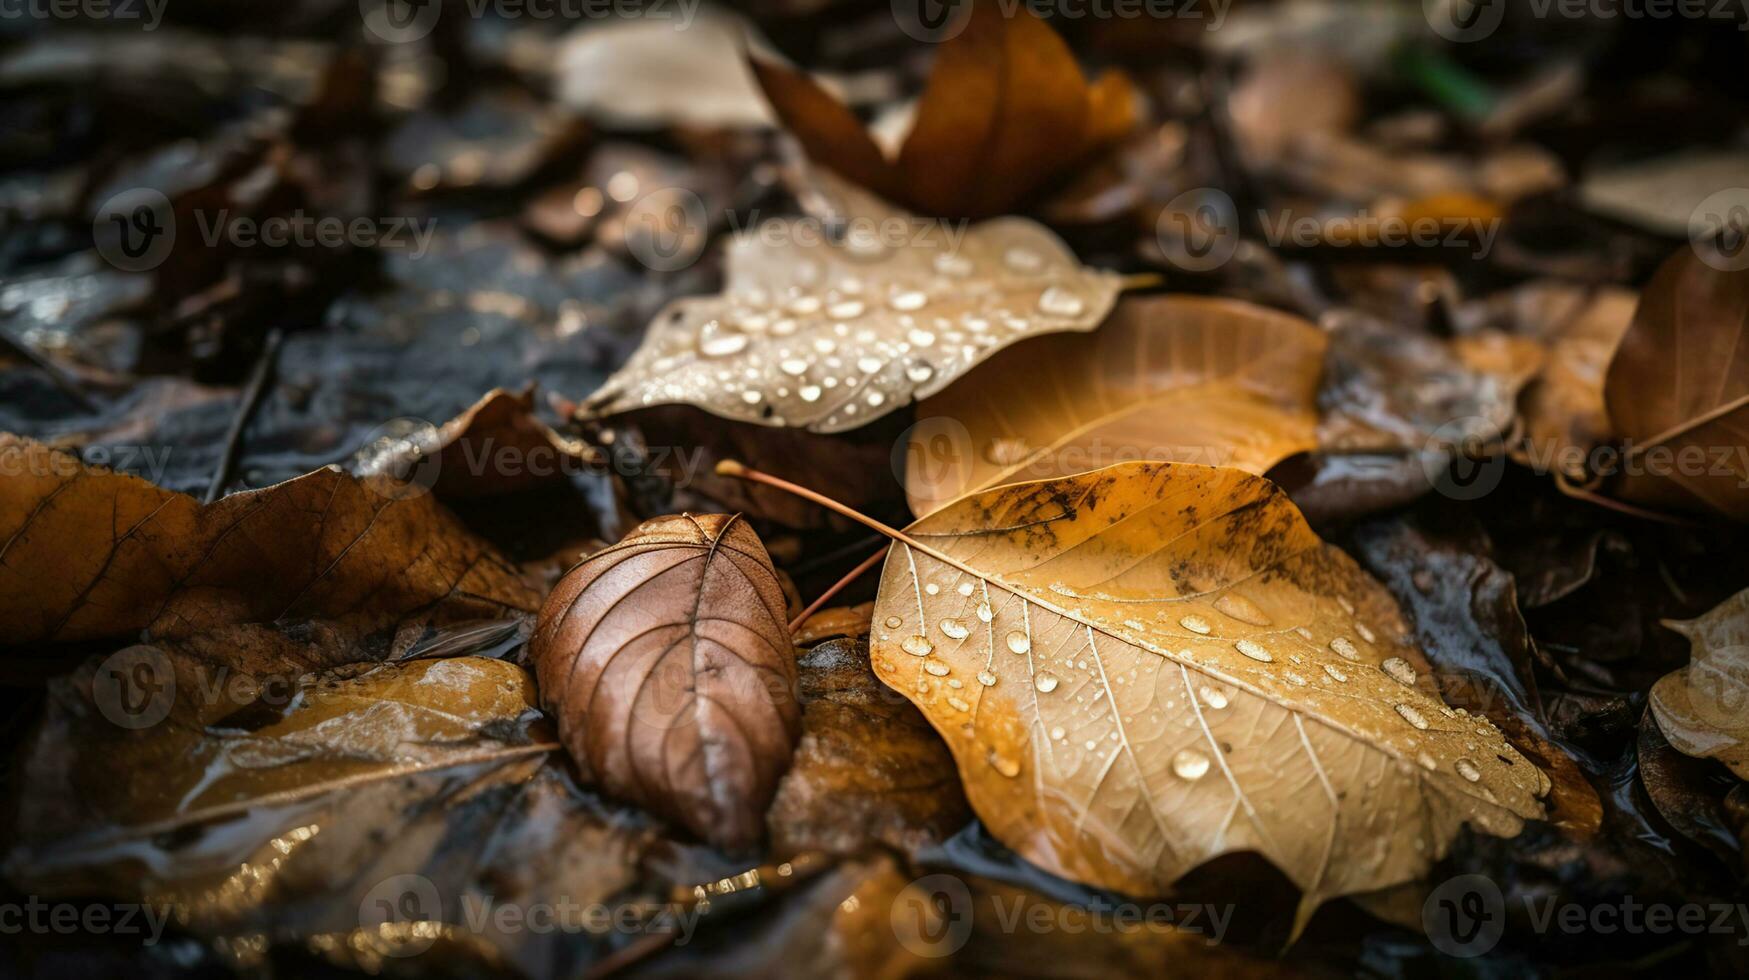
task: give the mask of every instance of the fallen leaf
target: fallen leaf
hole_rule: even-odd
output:
[[[1272,170],[1305,139],[1323,135],[1339,136],[1352,130],[1360,115],[1360,90],[1353,72],[1336,57],[1302,49],[1261,52],[1250,61],[1228,100],[1227,109],[1239,147],[1259,170]]]
[[[808,647],[825,640],[837,638],[866,638],[870,630],[872,610],[872,602],[865,602],[857,605],[824,609],[803,621],[794,631],[793,640],[798,647]]]
[[[887,561],[876,606],[873,663],[878,676],[916,702],[950,745],[974,809],[996,837],[1055,875],[1132,894],[1161,894],[1185,873],[1220,854],[1253,849],[1280,869],[1302,890],[1301,923],[1327,898],[1382,888],[1423,876],[1466,822],[1492,834],[1512,836],[1541,809],[1550,782],[1484,719],[1454,711],[1413,685],[1420,657],[1390,596],[1341,552],[1319,540],[1278,488],[1241,471],[1170,463],[1130,463],[1075,477],[976,493],[912,525]]]
[[[328,664],[390,658],[444,625],[533,614],[540,598],[497,553],[427,496],[382,479],[358,479],[330,467],[264,489],[235,493],[209,505],[133,477],[91,467],[28,440],[0,434],[0,453],[18,472],[0,483],[0,578],[0,620],[9,626],[4,642],[15,645],[151,635],[153,642],[178,642],[207,650],[214,663],[299,661],[318,654]]]
[[[281,807],[421,771],[482,762],[498,762],[556,748],[536,706],[532,679],[522,667],[499,660],[466,657],[260,674],[213,664],[170,650],[141,645],[87,661],[71,676],[51,683],[47,715],[27,754],[18,811],[20,848],[7,858],[10,873],[29,874],[81,863],[79,856],[242,815],[258,807]]]
[[[763,545],[744,520],[726,515],[682,515],[646,522],[617,544],[588,557],[562,579],[547,600],[530,644],[545,707],[557,719],[562,740],[574,759],[610,793],[648,808],[726,848],[750,848],[764,835],[763,816],[800,735],[794,656],[788,632],[784,594]]]
[[[1685,755],[1717,759],[1742,778],[1749,778],[1749,712],[1744,711],[1749,699],[1749,590],[1737,594],[1697,619],[1684,621],[1664,620],[1664,625],[1688,638],[1691,644],[1691,663],[1657,681],[1650,690],[1650,708],[1669,743]]]
[[[922,516],[964,494],[1002,484],[1066,476],[1118,462],[1143,459],[1235,467],[1260,475],[1285,457],[1316,447],[1316,395],[1327,343],[1322,331],[1300,318],[1240,301],[1186,296],[1163,296],[1126,300],[1098,332],[1048,336],[1004,350],[951,387],[919,405],[906,456],[906,489],[912,512]],[[938,446],[943,433],[954,437]]]
[[[1638,296],[1621,287],[1586,288],[1551,282],[1530,284],[1510,293],[1511,317],[1519,333],[1545,346],[1547,356],[1540,370],[1519,396],[1520,415],[1524,424],[1523,439],[1513,446],[1514,458],[1543,472],[1556,472],[1576,483],[1587,480],[1586,458],[1595,447],[1611,440],[1612,432],[1603,398],[1604,375],[1612,354],[1631,321]]]
[[[498,496],[532,488],[600,464],[592,448],[560,435],[535,416],[533,387],[518,395],[496,388],[462,413],[440,427],[414,423],[399,431],[388,432],[357,452],[354,470],[364,476],[382,475],[435,492],[442,499],[462,499]]]
[[[880,844],[909,854],[942,841],[969,822],[971,814],[953,768],[953,758],[914,705],[877,681],[870,669],[866,643],[839,639],[807,650],[798,661],[803,731],[789,772],[784,776],[767,816],[773,853],[784,857],[808,850],[850,855]]]
[[[1636,749],[1636,758],[1639,781],[1659,815],[1684,837],[1709,850],[1728,867],[1739,867],[1742,863],[1742,845],[1726,802],[1728,793],[1746,784],[1710,762],[1682,754],[1671,746],[1655,720],[1648,718],[1641,723]]]
[[[1741,150],[1693,151],[1620,165],[1588,174],[1578,187],[1579,198],[1586,208],[1648,230],[1671,236],[1689,237],[1699,208],[1716,192],[1724,192],[1714,203],[1716,213],[1724,216],[1749,206],[1749,190],[1742,187],[1744,174],[1749,172],[1749,155]]]
[[[801,218],[776,221],[736,236],[729,248],[724,294],[677,300],[656,316],[640,349],[584,405],[587,417],[601,417],[661,404],[688,403],[727,419],[831,434],[853,429],[942,390],[977,362],[1020,340],[1045,333],[1093,330],[1109,313],[1121,285],[1118,275],[1084,267],[1052,233],[1031,221],[1010,216],[970,227],[919,221],[851,188],[835,184],[851,231],[843,243],[824,240],[818,224]],[[883,242],[895,227],[908,232],[903,241]]]
[[[1749,271],[1723,272],[1706,265],[1692,248],[1684,247],[1662,265],[1642,293],[1640,304],[1609,365],[1603,391],[1612,428],[1625,443],[1621,478],[1610,487],[1617,496],[1640,505],[1686,511],[1709,510],[1738,521],[1749,521],[1749,459],[1744,458],[1742,428],[1749,414],[1749,352],[1743,351],[1743,335],[1749,331]]]
[[[940,45],[928,85],[919,101],[911,128],[895,159],[890,160],[859,120],[807,75],[754,58],[754,72],[778,116],[813,161],[880,196],[929,215],[983,217],[1007,213],[1094,152],[1120,138],[1133,127],[1137,110],[1131,84],[1118,72],[1108,73],[1090,85],[1069,49],[1048,25],[1029,9],[1012,16],[992,5],[974,5],[959,33]]]

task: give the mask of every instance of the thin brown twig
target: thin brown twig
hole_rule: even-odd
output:
[[[257,410],[272,377],[284,336],[282,330],[276,328],[268,334],[264,348],[256,362],[226,436],[221,455],[204,499],[209,505],[218,499],[231,478],[246,426]]]
[[[818,611],[832,598],[855,581],[886,556],[890,549],[890,544],[882,547],[872,554],[824,592],[791,621],[788,628],[792,634],[809,618]]]
[[[0,349],[12,354],[26,361],[48,378],[54,385],[75,401],[87,412],[97,412],[100,408],[83,390],[76,378],[33,347],[13,337],[4,330],[0,330]]]

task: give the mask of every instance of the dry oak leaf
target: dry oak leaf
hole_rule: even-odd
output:
[[[831,181],[851,228],[843,243],[828,241],[805,219],[791,219],[735,237],[729,247],[725,290],[720,296],[677,299],[656,316],[639,350],[586,402],[585,416],[599,417],[667,403],[690,404],[730,420],[832,433],[854,429],[941,390],[976,363],[1013,343],[1042,333],[1093,330],[1109,313],[1122,283],[1116,274],[1083,267],[1053,233],[1029,220],[1009,216],[970,227],[918,222],[863,193]],[[879,229],[913,229],[904,242],[883,242]]]
[[[427,495],[409,495],[384,479],[357,479],[331,466],[270,487],[230,495],[210,505],[135,477],[83,465],[77,458],[1,433],[0,454],[13,474],[0,480],[0,615],[5,643],[69,642],[150,633],[155,642],[181,640],[209,645],[225,663],[246,655],[286,655],[307,645],[259,627],[324,620],[328,639],[360,639],[394,628],[393,641],[373,645],[370,657],[343,643],[329,644],[342,660],[384,659],[440,625],[532,614],[540,596],[492,549]]]
[[[1306,320],[1240,301],[1187,296],[1126,299],[1098,332],[1044,337],[1003,351],[942,393],[920,403],[907,451],[906,490],[913,513],[923,515],[966,493],[1007,483],[1064,476],[1121,461],[1140,459],[1231,466],[1260,475],[1289,455],[1316,448],[1317,391],[1327,344],[1326,336]]]
[[[1119,71],[1108,72],[1090,85],[1067,46],[1044,21],[1027,9],[1006,17],[1000,3],[975,3],[959,33],[939,46],[932,73],[896,159],[890,159],[856,116],[807,75],[755,58],[754,72],[778,116],[812,161],[883,197],[930,215],[980,218],[1007,213],[1099,149],[1118,140],[1135,125],[1137,100],[1130,82]]]
[[[1695,248],[1684,246],[1659,269],[1642,293],[1639,306],[1609,365],[1603,387],[1609,418],[1617,436],[1626,442],[1622,477],[1611,489],[1619,496],[1636,504],[1687,511],[1710,510],[1738,521],[1749,521],[1749,345],[1743,342],[1749,327],[1749,270],[1721,271],[1703,262]]]
[[[557,720],[562,741],[580,766],[610,793],[643,806],[725,848],[757,845],[764,832],[764,815],[801,734],[794,654],[788,634],[785,596],[763,544],[739,515],[681,515],[648,520],[615,545],[586,558],[564,577],[549,596],[529,645],[545,707]]]
[[[915,701],[950,745],[974,809],[998,839],[1043,868],[1074,880],[1137,895],[1162,893],[1189,870],[1223,853],[1255,850],[1302,889],[1301,923],[1327,898],[1380,889],[1423,876],[1465,822],[1493,835],[1514,836],[1527,818],[1541,817],[1549,781],[1483,718],[1451,709],[1413,683],[1420,656],[1390,595],[1342,552],[1318,539],[1278,487],[1239,470],[1170,463],[1128,463],[1081,475],[975,493],[910,526],[886,562],[877,602],[872,659],[877,676]]]
[[[1669,743],[1687,756],[1719,759],[1740,778],[1749,779],[1749,695],[1749,590],[1742,591],[1693,621],[1664,621],[1664,625],[1687,637],[1691,643],[1691,663],[1659,679],[1650,690],[1650,708]]]

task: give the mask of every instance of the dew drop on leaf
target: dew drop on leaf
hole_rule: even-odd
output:
[[[1195,781],[1205,776],[1210,767],[1210,759],[1203,753],[1194,749],[1185,749],[1178,752],[1173,758],[1172,765],[1174,773],[1181,778],[1190,781]]]

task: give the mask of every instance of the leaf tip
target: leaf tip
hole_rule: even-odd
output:
[[[713,471],[720,476],[739,478],[744,478],[748,470],[740,461],[733,459],[724,459],[717,462]]]

